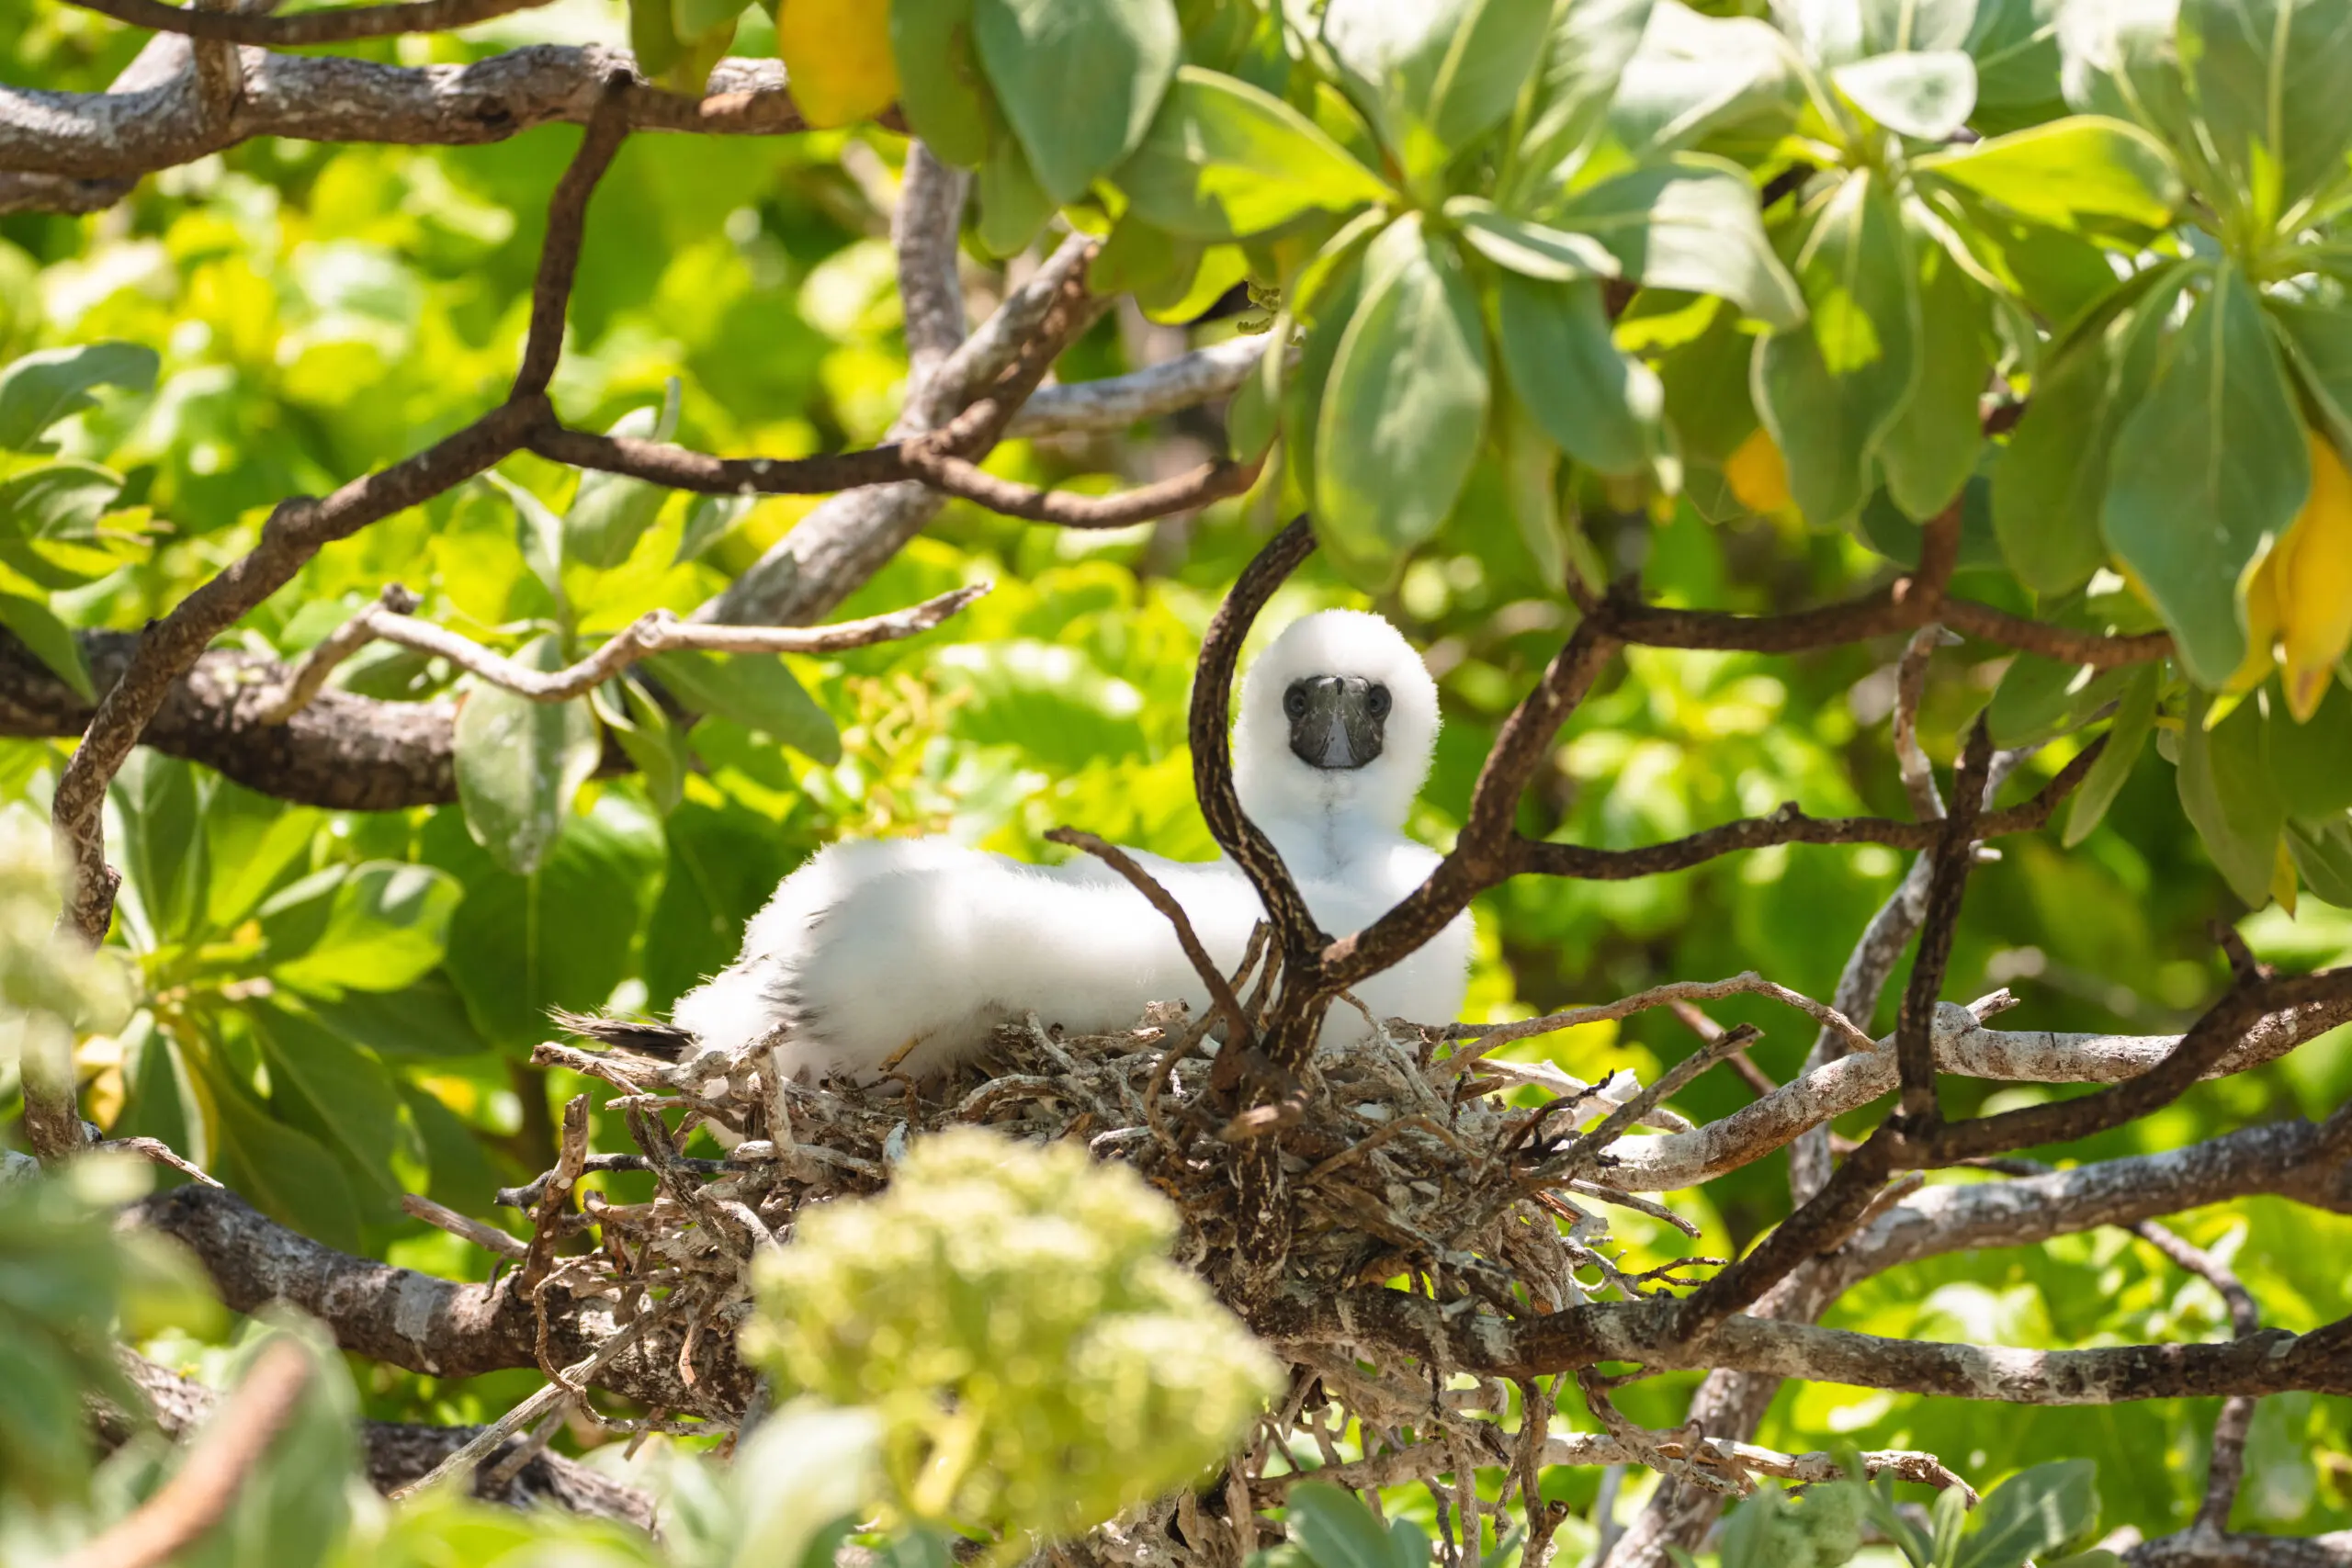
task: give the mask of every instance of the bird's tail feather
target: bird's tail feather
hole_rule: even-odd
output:
[[[550,1020],[571,1033],[647,1056],[668,1061],[680,1060],[695,1043],[695,1036],[685,1030],[657,1022],[571,1012],[561,1009],[549,1009]]]

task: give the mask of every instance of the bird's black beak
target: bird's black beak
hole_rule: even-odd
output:
[[[1284,694],[1284,710],[1290,725],[1290,746],[1294,754],[1311,766],[1327,771],[1352,770],[1366,765],[1382,754],[1385,722],[1393,703],[1387,688],[1361,677],[1326,676],[1306,678],[1293,683]]]

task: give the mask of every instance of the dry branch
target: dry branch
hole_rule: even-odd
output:
[[[130,25],[198,39],[266,47],[290,47],[453,29],[547,4],[549,0],[404,0],[401,3],[316,11],[284,17],[175,6],[157,0],[70,0],[74,4]]]

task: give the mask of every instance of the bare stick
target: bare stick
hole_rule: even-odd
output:
[[[1215,1010],[1225,1019],[1233,1037],[1245,1043],[1243,1049],[1254,1048],[1256,1036],[1247,1014],[1227,980],[1204,947],[1182,905],[1125,852],[1091,833],[1063,826],[1044,835],[1050,841],[1076,848],[1102,861],[1123,877],[1170,923],[1181,948],[1207,989]]]
[[[505,1231],[458,1213],[416,1194],[402,1194],[402,1209],[413,1217],[504,1258],[522,1260],[528,1253],[527,1244]]]
[[[984,582],[945,593],[899,611],[820,627],[745,627],[686,622],[667,610],[650,611],[573,665],[551,671],[535,671],[442,626],[415,619],[397,606],[415,604],[414,596],[396,584],[386,587],[382,603],[359,611],[295,666],[285,690],[263,709],[264,723],[284,723],[317,694],[334,668],[373,639],[386,641],[440,658],[492,684],[536,702],[559,702],[579,697],[643,659],[672,650],[759,654],[837,652],[911,637],[932,629],[990,590]]]
[[[1670,982],[1612,1002],[1568,1010],[1538,1018],[1495,1025],[1454,1024],[1445,1031],[1447,1038],[1474,1038],[1477,1044],[1454,1054],[1456,1062],[1469,1061],[1504,1043],[1596,1022],[1622,1019],[1638,1011],[1680,1002],[1720,999],[1736,995],[1761,995],[1780,1000],[1808,1014],[1844,1039],[1851,1049],[1872,1052],[1878,1046],[1867,1032],[1838,1010],[1748,971],[1724,980]]]
[[[278,48],[448,30],[547,4],[550,0],[405,0],[401,3],[311,12],[284,17],[176,7],[156,0],[70,0],[74,4],[130,25],[229,43]]]

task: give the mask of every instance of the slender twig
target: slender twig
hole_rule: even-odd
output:
[[[1592,1005],[1503,1024],[1454,1024],[1443,1032],[1449,1039],[1476,1039],[1476,1044],[1455,1053],[1453,1061],[1464,1064],[1504,1043],[1598,1022],[1622,1019],[1641,1010],[1682,1002],[1720,999],[1737,995],[1759,995],[1774,998],[1803,1011],[1844,1038],[1852,1049],[1869,1052],[1877,1048],[1871,1035],[1836,1010],[1748,971],[1724,980],[1669,982],[1609,1003]]]
[[[137,1510],[63,1561],[62,1568],[155,1568],[177,1556],[226,1517],[243,1484],[290,1419],[312,1373],[311,1354],[295,1339],[281,1337],[263,1350],[233,1393],[221,1404],[177,1473]]]
[[[1257,481],[1263,459],[1244,463],[1216,460],[1180,476],[1105,496],[1090,496],[1025,485],[992,475],[968,461],[912,442],[899,450],[908,471],[933,487],[1001,513],[1076,529],[1113,529],[1200,508],[1213,502],[1243,493]]]
[[[235,12],[183,8],[154,0],[69,0],[73,4],[132,26],[203,39],[268,48],[284,48],[453,29],[547,4],[550,0],[404,0],[399,3],[308,12],[288,17],[258,16]]]
[[[1091,833],[1063,826],[1048,831],[1044,837],[1049,841],[1075,848],[1102,861],[1133,886],[1170,924],[1181,949],[1207,990],[1213,1010],[1225,1020],[1230,1038],[1243,1041],[1243,1050],[1255,1049],[1256,1038],[1248,1014],[1226,977],[1205,950],[1182,904],[1127,853]]]
[[[416,1194],[402,1194],[402,1210],[413,1217],[504,1258],[521,1259],[526,1257],[529,1249],[525,1242],[505,1231],[458,1213]]]
[[[990,590],[991,584],[981,583],[939,595],[902,610],[819,627],[746,627],[687,622],[666,610],[650,611],[577,662],[551,672],[534,670],[438,625],[415,619],[398,606],[414,606],[414,597],[396,584],[386,587],[382,603],[362,609],[293,666],[284,690],[262,708],[263,723],[283,724],[318,694],[334,667],[372,640],[382,640],[440,658],[493,685],[537,702],[559,702],[579,697],[643,659],[673,649],[737,654],[827,654],[908,637],[933,628]]]

